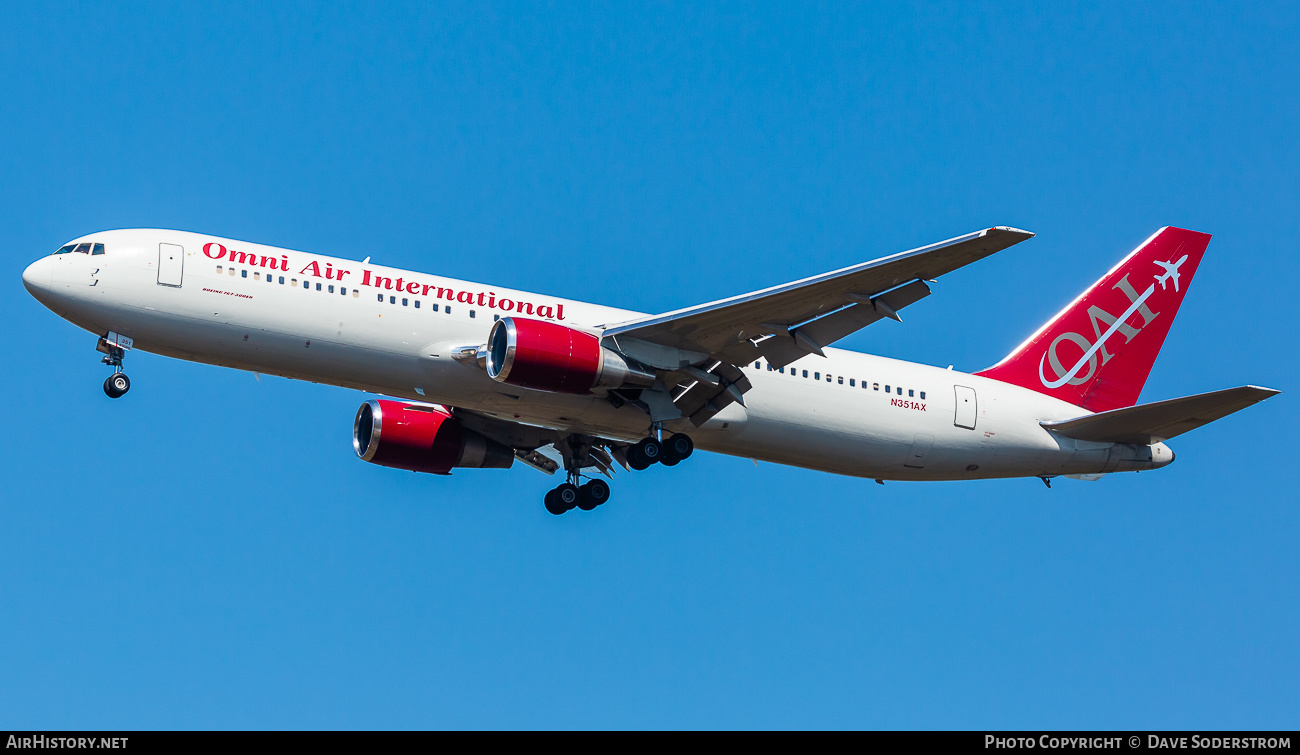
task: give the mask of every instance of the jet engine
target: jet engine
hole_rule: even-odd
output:
[[[456,418],[436,407],[389,400],[370,400],[360,406],[354,423],[353,444],[358,457],[367,462],[406,470],[448,475],[452,467],[509,468],[514,460],[514,450],[463,427]]]
[[[506,317],[496,322],[490,334],[485,366],[490,377],[502,383],[557,393],[586,394],[595,389],[613,389],[623,387],[651,387],[655,381],[655,373],[601,345],[598,336],[554,323],[521,318]]]

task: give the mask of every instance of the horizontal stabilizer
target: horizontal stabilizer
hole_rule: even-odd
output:
[[[1172,438],[1257,403],[1280,392],[1276,390],[1253,386],[1244,386],[1207,393],[1113,410],[1063,421],[1039,423],[1045,428],[1062,436],[1086,441],[1141,444],[1146,445]]]

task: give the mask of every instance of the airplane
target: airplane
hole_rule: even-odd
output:
[[[1156,261],[1153,263],[1163,268],[1165,272],[1156,276],[1156,282],[1160,284],[1161,288],[1165,290],[1167,281],[1172,280],[1175,292],[1179,292],[1179,284],[1180,278],[1179,269],[1184,262],[1188,259],[1188,255],[1185,255],[1175,263]]]
[[[1145,404],[1136,403],[1187,290],[1178,291],[1180,267],[1190,283],[1211,236],[1171,226],[1160,229],[996,365],[970,374],[835,348],[830,345],[925,298],[936,279],[1035,236],[1000,225],[835,271],[663,314],[647,314],[479,283],[189,232],[151,229],[108,230],[77,238],[25,268],[24,287],[45,307],[93,335],[111,373],[103,386],[108,397],[121,398],[131,387],[122,365],[131,350],[370,392],[353,421],[353,450],[364,462],[444,476],[456,468],[509,468],[516,462],[565,480],[543,497],[548,512],[590,511],[609,501],[613,473],[680,464],[699,449],[884,482],[1013,478],[1098,478],[1111,473],[1162,468],[1176,458],[1165,441],[1275,395],[1276,390],[1249,385]]]

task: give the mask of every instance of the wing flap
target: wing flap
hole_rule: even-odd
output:
[[[1280,391],[1254,386],[1244,386],[1234,388],[1108,411],[1064,421],[1040,423],[1044,428],[1063,436],[1080,440],[1100,442],[1149,444],[1166,440],[1192,430],[1276,395]]]
[[[707,371],[717,382],[698,380],[688,385],[674,398],[674,402],[682,413],[698,428],[728,405],[740,399],[752,386],[751,382],[739,368],[726,362],[718,362]]]
[[[783,367],[811,353],[819,353],[820,347],[828,345],[881,319],[889,318],[898,319],[897,311],[928,296],[931,290],[924,281],[916,280],[878,296],[855,303],[790,330],[788,335],[780,334],[756,344],[755,349],[775,367]]]

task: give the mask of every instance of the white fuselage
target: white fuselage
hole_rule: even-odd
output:
[[[183,359],[340,386],[465,409],[521,423],[633,442],[647,434],[650,417],[632,404],[619,407],[599,395],[575,396],[524,389],[493,381],[479,365],[454,360],[457,349],[485,344],[496,316],[535,317],[591,331],[640,317],[640,313],[392,268],[186,232],[140,229],[100,232],[77,240],[106,244],[104,255],[65,253],[42,258],[23,277],[35,297],[60,316],[99,336],[113,331],[134,339],[134,348]],[[1049,432],[1038,424],[1087,414],[1079,407],[1027,389],[960,372],[827,347],[824,357],[810,355],[778,371],[761,361],[743,366],[753,385],[741,405],[733,403],[698,429],[683,421],[674,429],[690,433],[700,449],[860,477],[902,480],[939,480],[1100,473],[1161,467],[1173,459],[1168,447],[1074,441]],[[166,260],[160,244],[182,263]]]

